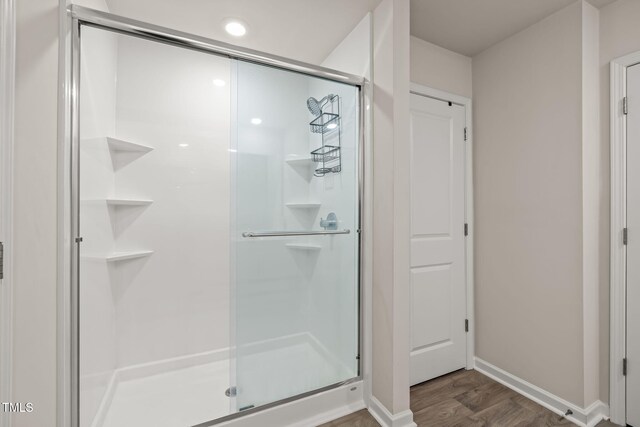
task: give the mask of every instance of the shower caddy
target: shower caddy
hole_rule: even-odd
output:
[[[310,122],[310,129],[312,133],[316,133],[321,135],[322,141],[321,147],[311,152],[312,161],[318,164],[314,172],[314,176],[321,177],[329,173],[339,173],[341,170],[341,135],[340,96],[331,94],[319,102],[313,98],[309,98],[308,104],[310,112],[316,111],[317,117]]]

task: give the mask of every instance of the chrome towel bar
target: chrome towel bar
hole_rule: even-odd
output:
[[[243,232],[242,236],[246,238],[269,237],[303,236],[324,235],[349,234],[351,232],[348,228],[343,230],[312,231],[285,231],[263,232]]]

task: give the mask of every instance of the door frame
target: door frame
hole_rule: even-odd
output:
[[[466,370],[475,369],[475,333],[474,310],[474,254],[473,249],[474,245],[473,188],[473,143],[472,120],[472,99],[412,82],[410,86],[410,94],[423,96],[463,106],[465,110],[466,143],[465,148],[465,210],[464,215],[468,230],[468,234],[465,239],[466,281],[466,317],[469,323],[469,328],[466,339]]]
[[[627,94],[627,68],[640,63],[640,51],[613,60],[610,65],[610,155],[611,159],[610,234],[610,372],[610,411],[611,421],[618,424],[626,425],[626,380],[623,374],[623,360],[626,356],[626,246],[623,241],[623,231],[627,224],[626,210],[627,204],[626,192],[627,188],[626,175],[626,165],[627,123],[623,108],[623,101]]]
[[[3,278],[0,282],[0,377],[7,379],[0,384],[0,402],[11,402],[12,370],[12,326],[13,308],[12,251],[13,173],[14,116],[15,94],[16,7],[15,0],[0,0],[0,65],[0,134],[0,212],[2,213],[0,223],[0,239],[4,246]],[[9,412],[0,412],[0,427],[9,427],[11,421]]]

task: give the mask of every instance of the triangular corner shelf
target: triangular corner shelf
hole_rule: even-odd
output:
[[[111,137],[107,137],[107,140],[110,150],[114,152],[123,152],[142,153],[146,153],[151,151],[155,148],[144,145],[116,138]]]

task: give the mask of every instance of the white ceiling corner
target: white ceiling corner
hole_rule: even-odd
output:
[[[515,34],[576,1],[577,0],[411,0],[411,34],[417,37],[442,47],[467,56],[472,56]],[[616,0],[587,0],[595,6],[601,8]]]

